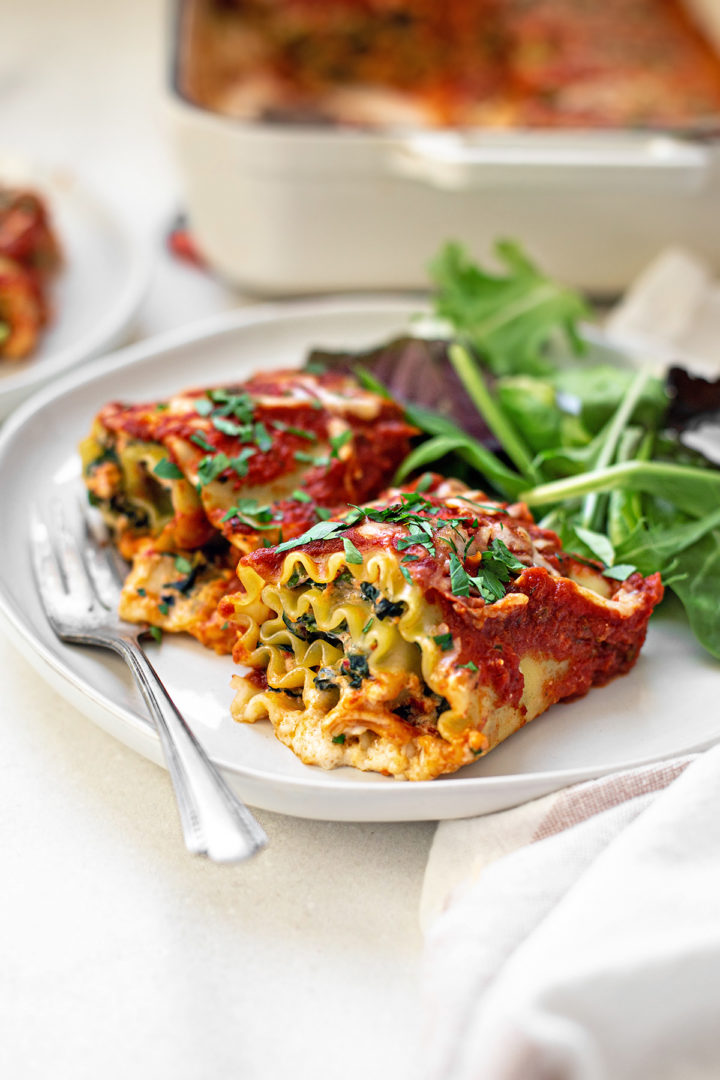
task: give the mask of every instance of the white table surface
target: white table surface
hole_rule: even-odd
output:
[[[9,641],[0,636],[0,824],[0,1076],[17,1080],[52,1076],[54,1080],[138,1078],[323,1078],[409,1075],[419,1034],[418,967],[421,945],[416,908],[433,824],[357,825],[308,822],[260,812],[271,846],[250,865],[217,868],[184,853],[167,774],[102,733],[42,682]],[[173,262],[162,253],[163,234],[181,202],[162,124],[164,13],[160,0],[0,0],[0,150],[69,169],[111,203],[136,231],[153,242],[157,260],[134,335],[140,338],[246,301],[207,276]]]

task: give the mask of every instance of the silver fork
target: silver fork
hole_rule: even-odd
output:
[[[52,630],[65,642],[110,648],[126,661],[134,675],[156,726],[176,795],[187,850],[219,862],[242,861],[266,846],[266,834],[205,754],[173,702],[141,646],[140,637],[148,629],[121,621],[117,614],[120,558],[109,545],[99,545],[85,514],[79,514],[75,529],[69,526],[64,506],[57,504],[52,507],[52,532],[34,508],[31,519],[31,550],[38,591]]]

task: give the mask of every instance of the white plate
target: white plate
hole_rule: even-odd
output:
[[[74,178],[25,169],[19,175],[17,169],[5,168],[0,160],[0,180],[27,185],[45,197],[63,253],[63,266],[51,286],[52,323],[41,334],[36,348],[31,356],[21,361],[0,360],[0,419],[7,415],[18,403],[56,376],[75,365],[119,344],[137,309],[147,286],[149,263],[148,256],[103,204],[78,186]]]
[[[716,707],[720,667],[695,644],[679,611],[670,607],[654,616],[645,650],[632,673],[572,704],[554,707],[480,761],[453,776],[431,782],[405,783],[349,769],[327,772],[304,765],[272,735],[269,724],[238,725],[229,718],[231,659],[209,653],[193,640],[167,637],[161,646],[151,646],[153,662],[212,758],[228,770],[239,791],[253,805],[294,815],[335,820],[417,820],[468,816],[510,806],[578,780],[704,747],[720,739],[720,715]],[[177,331],[84,367],[35,397],[13,417],[0,437],[0,505],[3,509],[0,537],[0,609],[20,648],[57,689],[114,736],[155,760],[160,758],[158,742],[133,683],[122,663],[106,652],[62,645],[55,639],[42,614],[30,573],[27,516],[30,501],[73,497],[80,485],[76,446],[100,406],[110,399],[144,400],[188,386],[236,380],[265,367],[298,365],[310,345],[363,347],[406,329],[418,301],[364,298],[260,306],[219,316],[195,328]]]

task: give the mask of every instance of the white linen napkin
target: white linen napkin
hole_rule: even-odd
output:
[[[466,821],[443,823],[428,868],[424,901],[429,914],[441,900],[437,877],[465,855],[475,870],[427,931],[424,976],[427,1027],[421,1076],[429,1080],[666,1080],[718,1080],[720,1064],[720,746],[698,757],[652,766],[579,785],[512,810]]]
[[[719,1080],[720,1064],[720,746],[704,754],[651,765],[574,786],[510,810],[468,820],[439,823],[426,870],[420,909],[426,941],[423,971],[425,1036],[418,1076],[430,1080]],[[720,376],[720,288],[704,265],[686,252],[674,249],[662,254],[633,285],[606,323],[613,341],[666,362],[677,361],[704,377]]]
[[[627,291],[620,303],[612,310],[605,321],[604,330],[609,340],[618,346],[655,359],[659,367],[664,368],[673,363],[680,363],[694,374],[709,378],[720,375],[720,283],[713,279],[710,269],[701,259],[681,248],[670,248],[653,260]]]

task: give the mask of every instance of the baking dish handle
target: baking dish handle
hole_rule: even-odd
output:
[[[625,188],[685,191],[699,190],[704,184],[710,171],[711,149],[707,146],[666,135],[648,135],[631,132],[602,132],[580,135],[573,133],[492,133],[475,136],[458,133],[438,132],[408,137],[392,143],[387,165],[392,174],[422,181],[436,187],[452,190],[499,187]]]

